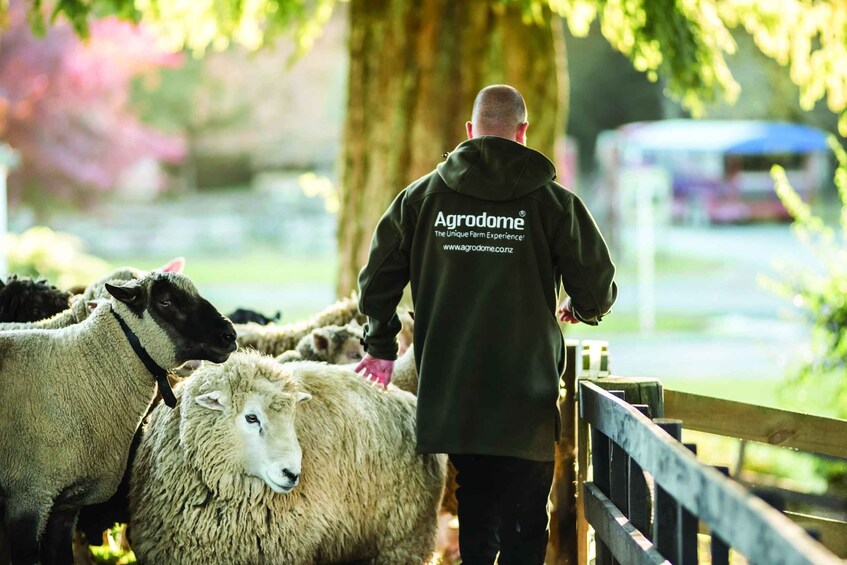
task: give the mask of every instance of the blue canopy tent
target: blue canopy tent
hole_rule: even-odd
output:
[[[688,120],[680,119],[628,124],[622,128],[627,143],[633,143],[643,150],[705,152],[713,152],[737,155],[751,155],[828,152],[826,132],[807,126],[789,123],[747,120]]]
[[[616,131],[616,146],[622,167],[656,166],[665,170],[671,177],[674,217],[705,216],[711,221],[735,221],[770,218],[788,218],[788,214],[773,189],[773,182],[769,170],[774,163],[784,167],[794,188],[805,198],[811,199],[824,181],[829,153],[826,132],[812,127],[791,123],[749,120],[694,120],[678,119],[626,124]]]

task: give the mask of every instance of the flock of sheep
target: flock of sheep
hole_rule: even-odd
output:
[[[16,563],[73,563],[72,546],[75,529],[92,539],[115,522],[127,522],[130,541],[139,563],[300,564],[346,562],[405,564],[428,562],[434,552],[437,518],[445,483],[446,457],[415,454],[415,398],[417,375],[411,347],[398,360],[392,385],[383,390],[351,370],[362,356],[360,318],[354,298],[342,300],[307,320],[288,324],[233,324],[202,297],[176,261],[152,272],[118,269],[63,302],[65,309],[54,314],[32,289],[9,292],[13,279],[0,289],[0,321],[0,346],[0,508],[5,518],[0,534],[0,561]],[[40,294],[60,292],[41,283]],[[29,323],[11,311],[29,312]]]

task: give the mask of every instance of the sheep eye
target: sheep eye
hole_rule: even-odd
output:
[[[253,414],[248,414],[246,415],[245,416],[245,420],[250,424],[255,424],[259,422],[259,420],[257,416]]]
[[[169,300],[163,300],[159,302],[159,305],[164,308],[166,308],[170,307],[171,303]]]

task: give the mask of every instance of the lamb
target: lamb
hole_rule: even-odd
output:
[[[90,311],[87,303],[93,300],[108,299],[109,295],[105,288],[106,283],[114,281],[125,281],[142,278],[146,272],[130,267],[125,267],[116,270],[99,279],[87,287],[81,295],[72,296],[70,300],[70,306],[66,309],[51,317],[32,322],[22,323],[0,323],[0,331],[27,329],[58,329],[79,323],[87,318]],[[177,258],[160,268],[158,272],[171,272],[180,273],[184,266],[184,258]]]
[[[277,356],[287,351],[295,349],[301,339],[315,329],[331,325],[344,325],[355,319],[360,323],[364,323],[365,319],[358,311],[357,298],[353,296],[339,301],[317,314],[306,320],[282,325],[271,324],[263,325],[252,323],[235,325],[238,343],[243,348],[250,348],[272,356]]]
[[[60,290],[43,279],[35,280],[29,277],[21,278],[11,275],[4,284],[0,280],[0,322],[33,322],[50,317],[69,308],[69,293]]]
[[[132,471],[129,536],[140,563],[198,564],[215,563],[241,564],[280,563],[291,565],[361,560],[377,564],[408,564],[425,562],[433,551],[437,510],[444,481],[445,456],[415,454],[415,397],[400,390],[375,387],[345,367],[307,361],[282,365],[256,352],[239,350],[222,366],[204,366],[176,387],[181,406],[172,412],[160,406],[153,411],[139,447]]]
[[[234,327],[207,301],[201,297],[189,279],[181,274],[152,272],[137,280],[104,284],[111,298],[98,302],[90,316],[79,324],[56,330],[36,329],[0,332],[0,462],[0,492],[4,497],[7,533],[12,563],[70,563],[72,527],[80,506],[100,502],[112,495],[123,475],[132,438],[154,395],[158,381],[167,402],[171,388],[165,384],[165,367],[175,367],[192,358],[221,363],[236,349]]]
[[[278,362],[283,363],[301,360],[322,361],[331,364],[345,364],[358,363],[364,357],[364,348],[361,342],[363,331],[361,326],[355,320],[345,326],[332,325],[316,329],[301,339],[296,350],[287,351],[276,358]]]

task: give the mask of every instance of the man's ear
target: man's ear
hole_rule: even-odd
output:
[[[474,137],[473,132],[473,126],[471,121],[467,121],[466,124],[466,131],[468,139],[472,139]]]
[[[515,140],[519,143],[526,145],[527,138],[526,134],[528,127],[528,122],[523,122],[517,125],[516,132],[516,136]]]

